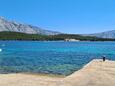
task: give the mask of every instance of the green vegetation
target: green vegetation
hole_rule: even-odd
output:
[[[69,39],[74,39],[82,41],[115,41],[115,39],[103,38],[99,38],[92,36],[84,36],[73,34],[58,34],[60,35],[55,35],[51,37],[54,39],[60,40]]]
[[[84,36],[73,34],[66,34],[52,35],[47,36],[47,35],[33,34],[28,34],[16,32],[0,32],[0,40],[30,40],[45,41],[55,41],[69,39],[74,39],[84,41],[115,41],[115,39],[111,39],[101,38],[86,36]]]

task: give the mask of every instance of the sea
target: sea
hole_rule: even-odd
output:
[[[49,74],[68,75],[80,69],[89,62],[93,60],[94,59],[102,59],[103,56],[107,57],[105,58],[111,60],[115,60],[115,42],[84,42],[86,41],[78,42],[74,42],[56,41],[0,41],[0,73],[38,73]]]

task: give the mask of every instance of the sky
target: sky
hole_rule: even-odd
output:
[[[31,24],[35,26],[41,27],[41,28],[50,30],[62,32],[67,33],[81,34],[90,33],[94,33],[106,31],[111,30],[115,30],[115,0],[0,0],[0,16],[4,17],[10,20],[17,21],[22,23]]]

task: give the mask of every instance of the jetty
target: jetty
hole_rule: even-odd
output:
[[[115,86],[115,61],[111,61],[109,60],[103,61],[100,59],[98,59],[93,60],[83,67],[83,68],[78,71],[77,71],[70,75],[65,77],[61,76],[44,75],[34,74],[19,74],[21,73],[13,74],[0,74],[0,86]]]

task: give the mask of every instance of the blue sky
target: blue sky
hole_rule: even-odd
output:
[[[68,33],[90,33],[101,32],[115,29],[115,0],[0,0],[0,16],[6,17],[7,19],[14,20],[25,23],[30,24],[41,27],[42,28],[57,31]]]

